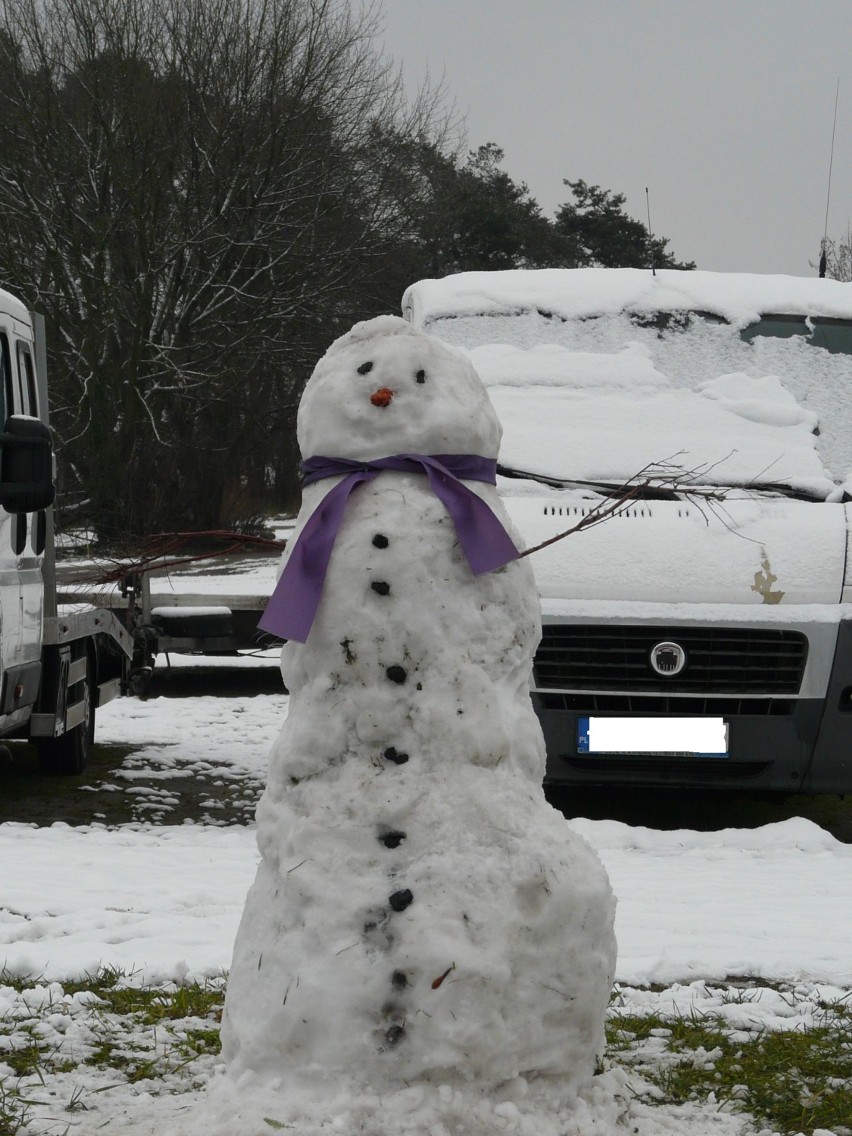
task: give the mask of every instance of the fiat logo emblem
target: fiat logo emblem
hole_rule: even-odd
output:
[[[686,664],[686,654],[684,650],[679,644],[672,642],[662,642],[655,645],[650,652],[650,660],[651,666],[656,673],[662,676],[669,677],[679,674],[684,668]]]

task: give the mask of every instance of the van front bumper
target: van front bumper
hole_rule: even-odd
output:
[[[664,622],[639,618],[601,621],[593,616],[545,620],[543,640],[535,659],[533,701],[547,745],[547,785],[696,787],[808,794],[852,792],[852,613],[809,609],[772,614],[770,621],[744,618],[709,624],[696,619]],[[727,751],[723,757],[681,752],[622,752],[589,752],[582,739],[588,719],[630,718],[665,719],[673,717],[713,718],[726,724]],[[651,653],[665,641],[681,644],[687,661],[679,675],[659,674],[651,667]]]

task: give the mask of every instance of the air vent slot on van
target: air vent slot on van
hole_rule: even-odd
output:
[[[596,512],[602,512],[607,506],[600,506],[592,507],[568,505],[543,505],[543,515],[548,517],[552,516],[570,518],[574,517],[581,518]],[[654,512],[648,504],[629,506],[607,515],[607,521],[618,517],[627,518],[654,518]],[[686,519],[692,515],[688,507],[684,506],[677,509],[677,518]]]

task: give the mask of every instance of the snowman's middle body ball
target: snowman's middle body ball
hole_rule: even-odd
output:
[[[544,747],[528,691],[531,659],[540,633],[537,593],[527,559],[475,578],[459,548],[452,520],[421,474],[385,472],[353,493],[337,538],[318,615],[306,645],[286,644],[281,665],[291,698],[289,716],[272,753],[268,784],[257,813],[262,862],[248,899],[235,950],[223,1028],[224,1054],[232,1070],[250,1069],[295,1082],[354,1074],[373,1087],[401,1087],[415,1079],[464,1077],[492,1085],[521,1074],[560,1074],[576,1086],[589,1077],[603,1044],[603,1018],[614,964],[613,899],[600,860],[543,800]],[[496,452],[500,429],[465,360],[427,337],[394,335],[386,356],[416,374],[470,384],[478,400],[463,437],[433,437],[408,438],[393,429],[368,458],[401,452]],[[334,363],[376,362],[381,345],[356,339]],[[299,527],[334,483],[323,482],[306,488]],[[507,517],[492,486],[470,483],[507,526]],[[323,443],[346,447],[341,437]]]

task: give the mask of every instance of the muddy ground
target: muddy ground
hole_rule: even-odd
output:
[[[96,738],[87,768],[79,777],[44,777],[40,772],[34,747],[24,742],[8,742],[11,758],[0,757],[0,822],[14,821],[47,825],[58,822],[76,825],[96,823],[116,825],[140,822],[179,824],[190,821],[219,824],[250,824],[262,786],[258,777],[237,768],[226,777],[200,772],[196,761],[189,761],[182,775],[179,757],[164,780],[162,770],[137,758],[144,746],[100,744]],[[151,697],[175,698],[175,711],[180,714],[180,700],[203,694],[228,699],[281,692],[281,678],[276,668],[245,671],[206,670],[202,669],[156,672]]]

